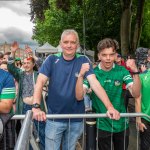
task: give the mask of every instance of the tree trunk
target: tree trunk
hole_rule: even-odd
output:
[[[134,32],[133,38],[132,42],[131,49],[133,52],[137,49],[140,39],[142,28],[143,13],[145,0],[138,0],[138,5],[137,9],[136,20]]]
[[[123,56],[126,56],[129,52],[131,41],[130,34],[131,36],[131,17],[132,19],[131,10],[132,0],[121,0],[122,11],[121,22],[120,30],[121,42],[121,52]]]

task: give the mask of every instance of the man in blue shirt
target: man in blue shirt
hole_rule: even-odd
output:
[[[1,69],[0,70],[0,113],[10,113],[12,109],[13,101],[15,97],[15,86],[13,77],[10,73],[5,71]]]
[[[101,98],[110,114],[108,115],[113,117],[111,118],[118,119],[120,118],[118,111],[115,110],[109,100],[104,90],[99,83],[96,78],[93,72],[92,66],[89,61],[87,57],[82,55],[76,54],[76,51],[79,46],[79,38],[77,32],[69,29],[64,31],[61,36],[60,45],[63,51],[62,53],[55,54],[48,57],[47,58],[41,67],[38,78],[36,84],[34,94],[33,109],[32,107],[33,114],[33,118],[34,118],[40,121],[46,120],[46,116],[44,112],[40,110],[40,99],[43,86],[49,78],[48,97],[47,102],[48,114],[78,114],[85,113],[84,102],[82,98],[82,100],[77,96],[76,92],[81,92],[75,90],[77,80],[83,80],[82,72],[80,72],[81,68],[84,68],[86,71],[84,78],[88,78],[87,79],[91,85],[91,88],[95,91],[97,91],[98,96]],[[62,148],[65,150],[74,150],[77,141],[83,131],[83,119],[54,119],[50,120],[50,119],[46,121],[45,138],[45,149],[48,150],[52,149],[56,150],[60,149],[60,145],[62,141]]]
[[[2,114],[5,121],[7,120],[8,114],[13,114],[12,105],[13,107],[13,99],[14,101],[16,91],[15,90],[15,86],[13,77],[10,73],[5,71],[5,70],[0,69],[0,115]],[[11,119],[5,126],[5,134],[2,140],[0,140],[0,149],[5,149],[5,148],[10,150],[14,149],[15,141],[14,136],[13,138],[14,132],[14,123]],[[7,143],[6,145],[4,144]]]

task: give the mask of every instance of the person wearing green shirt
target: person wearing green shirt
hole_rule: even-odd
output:
[[[140,89],[141,85],[140,84],[139,73],[134,60],[133,59],[129,59],[126,63],[127,66],[132,70],[133,74],[133,79],[131,76],[128,70],[127,70],[122,66],[120,66],[114,63],[116,55],[116,51],[118,47],[118,42],[115,40],[108,38],[106,38],[99,42],[97,47],[98,51],[98,57],[100,61],[100,62],[97,67],[94,68],[94,72],[96,76],[97,79],[106,92],[114,108],[120,112],[120,113],[124,113],[126,112],[123,95],[122,86],[124,82],[131,93],[133,97],[138,97],[140,94]],[[116,120],[108,118],[98,118],[97,121],[98,135],[97,140],[98,138],[98,146],[99,150],[109,150],[114,146],[113,150],[120,150],[122,149],[127,150],[129,142],[129,122],[128,118],[121,118],[118,120]],[[105,113],[107,112],[106,108],[102,102],[101,99],[99,99],[97,95],[99,93],[94,93],[94,91],[92,91],[91,97],[93,110],[97,113]],[[88,82],[84,82],[84,86],[83,86],[81,81],[77,79],[77,85],[76,90],[80,90],[80,94],[82,93],[83,95],[85,88],[89,88],[91,86]],[[82,74],[85,71],[83,70]]]
[[[142,73],[140,74],[141,86],[141,95],[137,98],[135,100],[135,109],[137,113],[141,113],[141,112],[149,116],[150,116],[150,98],[149,94],[150,90],[150,69],[149,69],[143,64],[142,63],[141,68]],[[150,147],[150,119],[146,117],[143,116],[142,118],[137,116],[136,121],[138,129],[140,132],[140,150],[148,150]]]

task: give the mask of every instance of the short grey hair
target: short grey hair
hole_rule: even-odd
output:
[[[62,40],[65,35],[74,34],[76,36],[77,40],[78,41],[76,41],[78,45],[79,43],[79,37],[77,31],[76,31],[73,29],[66,29],[66,31],[65,29],[61,35],[61,42]]]

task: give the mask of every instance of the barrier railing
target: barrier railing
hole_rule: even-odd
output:
[[[47,119],[65,119],[70,118],[68,119],[77,118],[104,118],[109,117],[105,114],[57,114],[49,115],[50,114],[46,115]],[[150,116],[147,115],[143,113],[120,113],[120,117],[146,117],[150,119]],[[11,118],[15,120],[21,119],[24,119],[25,117],[25,115],[15,115]],[[30,111],[31,110],[27,111],[30,112]]]
[[[32,146],[34,150],[39,150],[39,148],[36,143],[35,140],[32,135],[32,122],[31,124],[32,116],[32,111],[28,111],[26,115],[16,115],[11,118],[16,120],[19,119],[24,119],[21,130],[19,134],[19,136],[17,142],[15,146],[15,150],[28,150],[29,146],[29,141]],[[105,118],[108,116],[105,114],[54,114],[56,115],[52,114],[54,115],[46,115],[47,119],[64,119],[81,118]],[[120,116],[123,117],[146,117],[150,119],[150,116],[147,115],[142,113],[121,113]]]

